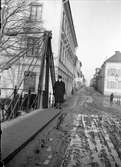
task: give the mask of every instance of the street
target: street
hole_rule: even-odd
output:
[[[31,167],[37,166],[44,167],[89,167],[121,167],[121,106],[116,105],[114,104],[110,105],[108,100],[107,102],[104,97],[100,94],[94,91],[93,88],[83,88],[77,92],[64,103],[62,112],[61,116],[57,119],[56,125],[49,127],[49,130],[45,130],[44,135],[38,136],[34,145],[34,147],[25,153],[26,157],[23,161],[20,157],[23,153],[21,152],[19,156],[12,161],[12,162],[6,166],[10,167],[19,162],[18,166]]]
[[[102,167],[121,167],[121,0],[45,0],[24,0],[20,1],[16,0],[3,0],[1,4],[1,16],[0,75],[0,98],[1,130],[1,143],[0,162],[3,167]]]

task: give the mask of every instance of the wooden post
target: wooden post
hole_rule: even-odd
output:
[[[38,108],[40,107],[41,95],[42,97],[42,107],[44,108],[48,108],[49,94],[49,70],[50,70],[52,82],[52,86],[54,85],[55,81],[55,75],[54,62],[52,53],[51,44],[52,33],[50,32],[45,32],[45,37],[47,42],[45,48],[44,53],[42,59],[41,65],[39,78],[38,91]],[[46,64],[45,79],[45,88],[42,95],[42,91],[43,79],[44,71],[44,67],[45,61],[46,59]]]
[[[15,118],[17,114],[17,105],[16,105],[16,102],[17,102],[17,86],[15,86],[14,91],[13,93],[14,95],[13,95],[13,103],[12,104],[13,117]],[[15,106],[16,105],[16,106]],[[14,110],[14,111],[13,110]]]
[[[46,69],[45,84],[45,89],[43,93],[43,108],[48,108],[48,104],[49,90],[49,68],[50,64],[49,66],[50,60],[50,50],[51,36],[49,36],[47,45],[46,60]]]
[[[43,83],[44,69],[45,60],[46,54],[46,45],[44,48],[44,54],[42,56],[40,70],[39,78],[38,89],[38,93],[37,104],[37,108],[40,108],[41,103],[42,89]],[[48,38],[46,32],[44,35],[44,39],[47,40],[46,38]]]
[[[27,106],[27,112],[29,112],[30,106],[31,93],[31,89],[29,87],[28,93]]]
[[[50,66],[50,72],[51,76],[52,86],[53,88],[55,81],[55,70],[53,56],[52,51],[51,49],[50,60],[50,64],[49,62]],[[51,47],[51,46],[50,45],[50,47]]]

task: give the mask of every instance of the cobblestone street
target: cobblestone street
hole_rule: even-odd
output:
[[[71,97],[65,102],[61,116],[57,120],[56,126],[50,128],[45,132],[43,136],[38,136],[36,140],[37,140],[36,144],[33,147],[33,149],[29,150],[28,153],[25,153],[26,157],[20,164],[20,166],[29,167],[37,166],[46,167],[90,167],[121,167],[121,106],[113,104],[111,107],[109,104],[105,105],[105,98],[101,95],[90,88],[83,88],[76,94]],[[8,166],[11,166],[11,164],[15,164],[19,161],[19,157],[13,160]]]

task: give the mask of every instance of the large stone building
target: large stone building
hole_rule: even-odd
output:
[[[13,49],[8,50],[9,55],[5,55],[3,51],[0,55],[0,65],[1,69],[5,69],[0,72],[0,79],[1,77],[0,84],[0,96],[4,98],[11,97],[13,91],[16,85],[19,89],[18,93],[27,94],[30,87],[33,94],[36,94],[38,90],[38,85],[40,69],[41,59],[41,54],[38,55],[38,51],[40,53],[41,48],[37,48],[37,44],[41,37],[41,34],[32,34],[31,32],[39,31],[43,30],[42,24],[41,13],[35,15],[32,11],[34,7],[41,9],[41,5],[39,4],[30,4],[28,9],[27,7],[26,12],[26,18],[24,12],[24,21],[20,31],[21,33],[15,36],[13,35],[10,36],[10,44],[9,43],[8,45],[8,49],[11,44],[11,41],[15,41],[13,45]],[[10,27],[6,27],[6,29],[10,28],[10,32],[14,34],[18,30],[15,30]],[[11,61],[12,62],[6,63],[6,62],[11,59],[12,60],[16,55],[15,61]],[[6,68],[3,68],[5,63]],[[6,12],[4,8],[5,15],[6,15]],[[29,77],[26,76],[30,73]],[[21,49],[15,49],[16,47]],[[9,8],[12,4],[8,4],[10,5]],[[3,37],[6,38],[6,37],[7,36]],[[16,2],[15,0],[14,3]],[[13,11],[15,10],[14,8]],[[28,34],[26,33],[29,32]],[[18,58],[21,57],[20,59]]]
[[[78,46],[74,27],[70,4],[69,0],[57,0],[53,1],[47,0],[37,0],[39,1],[29,0],[31,12],[27,17],[25,17],[31,19],[26,23],[25,21],[24,30],[30,26],[33,26],[33,29],[36,28],[40,31],[52,31],[52,48],[54,59],[56,78],[56,80],[58,75],[62,75],[64,82],[65,82],[67,95],[69,95],[71,92],[74,85],[73,84],[76,76],[75,73],[76,66],[75,62],[77,58],[76,57],[76,50],[77,46]],[[27,69],[32,59],[33,58],[31,57],[35,55],[35,51],[32,55],[27,57],[26,60],[23,60],[24,67],[20,74],[20,67],[18,66],[22,62],[18,62],[13,66],[11,66],[11,71],[5,71],[1,75],[0,80],[1,78],[1,94],[4,98],[4,96],[8,96],[8,91],[10,95],[12,93],[11,92],[15,86],[23,76]],[[33,67],[34,69],[33,73],[34,71],[33,77],[36,77],[35,82],[33,82],[33,85],[35,85],[35,94],[37,90],[39,76],[40,66],[40,60],[39,58],[35,67],[33,63],[32,69]],[[32,36],[30,35],[28,36],[27,36],[29,44],[32,46],[31,43],[31,39],[35,38],[36,40],[37,36],[36,35]],[[24,89],[24,85],[21,85],[21,90]],[[50,91],[52,87],[51,82],[50,81]],[[29,55],[31,54],[30,52]]]
[[[115,96],[120,97],[121,97],[121,52],[117,51],[116,51],[114,55],[105,61],[101,67],[100,70],[98,70],[97,74],[95,78],[96,78],[95,85],[98,91],[99,91],[105,95],[109,96],[112,93],[114,93]]]
[[[67,96],[68,94],[69,96],[72,90],[74,78],[74,74],[76,66],[75,62],[76,60],[76,49],[78,45],[74,26],[73,21],[70,4],[69,0],[57,0],[53,1],[47,0],[41,1],[43,0],[38,0],[38,3],[41,4],[42,12],[42,24],[44,28],[44,30],[52,31],[52,48],[54,59],[55,68],[56,80],[58,75],[62,75],[62,77],[65,83]],[[32,0],[32,4],[37,4]],[[50,86],[50,91],[51,89],[51,84]]]
[[[56,79],[57,79],[58,74],[62,76],[66,86],[66,91],[68,95],[70,94],[73,86],[74,74],[75,65],[76,55],[77,41],[74,27],[72,15],[70,5],[69,0],[58,0],[52,1],[46,0],[42,2],[43,6],[43,16],[44,24],[43,22],[44,27],[48,30],[52,30],[52,45],[54,60],[55,65]]]

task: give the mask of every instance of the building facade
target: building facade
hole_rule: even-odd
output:
[[[57,0],[53,1],[45,0],[44,1],[40,1],[43,5],[43,21],[44,19],[43,25],[46,30],[51,30],[52,32],[52,47],[54,59],[55,69],[56,78],[57,80],[57,76],[60,75],[62,76],[64,83],[65,81],[66,91],[67,95],[70,95],[73,85],[74,75],[75,64],[76,56],[77,41],[73,21],[70,4],[69,0]]]
[[[62,75],[64,81],[66,86],[66,90],[67,94],[70,94],[72,90],[73,86],[73,83],[75,78],[74,74],[76,66],[75,62],[76,60],[76,55],[77,41],[74,26],[71,11],[70,5],[69,1],[63,1],[62,7],[61,18],[61,26],[59,43],[60,47],[59,45],[58,62],[58,74]]]
[[[114,93],[115,96],[120,97],[121,97],[121,52],[117,51],[116,51],[114,55],[105,61],[98,73],[97,77],[96,78],[96,84],[97,90],[104,94],[105,95],[109,96],[112,93]]]
[[[24,31],[27,31],[32,28],[32,30],[39,31],[52,31],[52,48],[54,60],[55,68],[56,80],[58,75],[62,75],[62,77],[65,83],[66,87],[66,91],[67,95],[70,95],[71,91],[72,91],[74,78],[76,54],[77,42],[74,26],[73,21],[69,0],[56,0],[52,1],[48,0],[43,0],[34,1],[36,0],[31,0],[27,2],[27,8],[28,12],[26,12],[26,17],[27,19],[24,24]],[[24,59],[20,62],[18,61],[12,66],[10,71],[4,71],[1,75],[0,73],[1,85],[1,96],[5,97],[9,94],[11,94],[11,92],[17,83],[24,75],[26,73],[30,63],[35,55],[37,50],[34,46],[39,37],[36,35],[28,35],[26,36],[26,42],[27,48],[30,48],[28,52],[27,53],[26,59]],[[34,61],[37,61],[36,66],[35,64],[30,68],[34,69],[33,71],[29,69],[33,77],[33,85],[36,87],[32,89],[34,90],[35,88],[35,93],[36,93],[38,86],[37,88],[39,78],[40,66],[41,59],[36,57]],[[24,89],[24,87],[27,87],[27,82],[24,82],[25,85],[21,85],[21,89]],[[50,85],[49,83],[50,91],[52,91],[52,87],[51,80],[50,78]],[[20,63],[21,65],[21,70],[20,67]],[[23,38],[22,36],[21,34],[21,38]],[[25,41],[21,41],[24,43]],[[29,86],[32,87],[32,85]]]
[[[74,76],[75,64],[76,56],[77,40],[75,31],[73,21],[70,4],[69,0],[56,0],[52,1],[48,0],[41,1],[43,0],[38,0],[39,3],[42,4],[43,9],[42,10],[42,14],[43,26],[45,30],[52,31],[52,48],[54,60],[55,67],[56,81],[59,74],[60,75],[61,75],[63,79],[64,83],[65,81],[66,91],[67,95],[70,95],[73,86]],[[50,90],[52,90],[51,87]]]
[[[38,86],[40,69],[41,59],[42,53],[40,53],[41,49],[40,46],[38,49],[38,43],[40,43],[41,35],[42,34],[34,34],[34,32],[38,31],[42,31],[44,30],[42,26],[42,11],[42,5],[37,3],[27,5],[26,16],[24,19],[23,25],[21,30],[22,34],[17,34],[17,36],[12,36],[9,38],[13,41],[17,41],[16,46],[21,49],[16,50],[14,49],[15,45],[13,45],[13,49],[11,53],[11,57],[8,55],[4,55],[4,53],[0,55],[0,62],[1,68],[5,69],[1,71],[3,72],[0,72],[0,96],[3,98],[10,98],[14,89],[16,85],[19,89],[18,93],[21,94],[27,94],[29,89],[31,89],[32,94],[36,94],[38,90]],[[20,55],[20,59],[15,58],[15,61],[12,62],[12,61],[6,64],[6,62],[11,59],[15,57],[15,55],[19,57]],[[3,68],[5,66],[1,66],[5,64],[6,65],[6,69]],[[34,10],[39,10],[39,13]],[[18,41],[19,38],[19,43]]]

